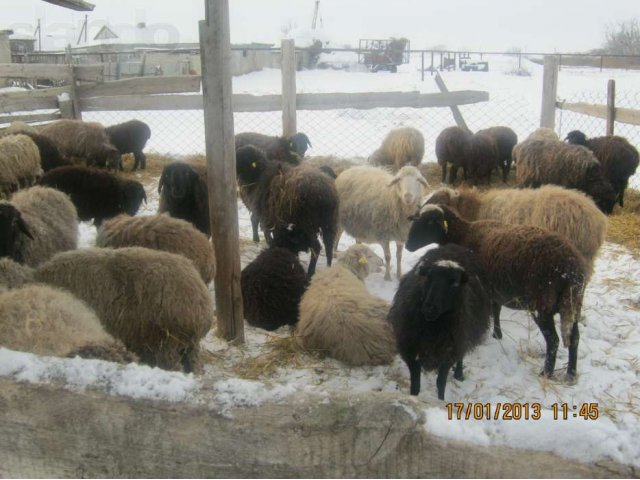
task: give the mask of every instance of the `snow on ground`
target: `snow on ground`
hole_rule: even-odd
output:
[[[620,246],[606,243],[596,263],[594,276],[585,295],[578,363],[579,379],[574,386],[560,382],[567,360],[567,349],[559,347],[556,379],[548,380],[537,375],[543,364],[545,348],[543,339],[531,317],[525,312],[503,309],[503,339],[499,341],[490,337],[465,359],[465,382],[459,382],[450,377],[446,392],[446,402],[504,402],[541,403],[543,416],[539,421],[475,420],[447,420],[446,404],[437,400],[434,373],[424,373],[419,399],[425,402],[426,429],[436,435],[488,445],[501,445],[548,450],[579,461],[594,461],[605,458],[640,467],[640,356],[640,261]],[[234,406],[250,406],[279,400],[297,391],[324,394],[330,391],[381,391],[408,394],[408,369],[398,357],[389,367],[348,368],[339,362],[299,353],[290,355],[276,348],[289,338],[287,327],[271,334],[246,326],[246,346],[229,346],[210,332],[203,342],[206,364],[204,375],[195,377],[136,366],[117,368],[104,362],[45,358],[0,349],[0,375],[10,375],[20,380],[35,382],[60,380],[79,390],[100,384],[112,393],[137,397],[188,400],[197,389],[210,388],[223,411]],[[413,109],[376,109],[372,111],[341,110],[322,113],[324,121],[311,132],[313,154],[332,153],[332,142],[365,157],[390,127],[413,123],[421,115]],[[503,74],[513,67],[513,58],[488,73],[450,72],[444,77],[450,89],[489,89],[493,103],[519,95],[528,108],[512,111],[511,125],[524,129],[537,123],[540,94],[540,66],[527,63],[531,78]],[[408,90],[435,91],[432,82],[421,83],[411,65],[402,67],[398,74],[337,71],[300,71],[297,84],[302,91],[361,91]],[[194,152],[203,152],[201,112],[161,112],[128,112],[122,118],[137,117],[152,123],[151,149],[170,152],[185,141]],[[560,95],[589,88],[602,89],[613,72],[562,69],[559,85]],[[272,93],[279,91],[279,72],[268,70],[233,79],[235,92]],[[580,407],[583,403],[597,403],[600,415],[597,420],[573,419],[554,421],[550,405],[563,402]],[[252,244],[249,214],[239,201],[239,217],[243,267],[264,247]],[[390,302],[399,282],[384,282],[382,273],[373,274],[365,283],[372,293]],[[152,214],[158,209],[157,179],[146,186],[149,201],[140,214]],[[639,74],[615,71],[620,87],[639,90]],[[243,114],[266,121],[272,134],[279,132],[280,113],[262,114]],[[92,246],[95,240],[95,227],[82,224],[80,247]],[[403,270],[408,272],[425,249],[403,253]],[[356,124],[364,134],[369,151],[349,143]],[[244,367],[264,361],[264,374],[246,374],[239,378]],[[113,120],[110,112],[86,114],[88,120]],[[341,252],[354,241],[345,234],[339,245]],[[463,113],[470,119],[478,119],[469,113],[477,106],[466,106]],[[426,113],[437,117],[432,126],[443,120],[429,109]],[[310,133],[311,116],[302,129]],[[276,361],[280,352],[289,362]],[[428,146],[426,158],[434,158]],[[317,268],[325,268],[321,257]],[[380,246],[372,247],[381,256]],[[267,367],[272,360],[277,367]]]

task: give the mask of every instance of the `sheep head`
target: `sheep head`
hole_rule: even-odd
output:
[[[444,187],[434,191],[423,200],[423,205],[430,204],[441,204],[451,206],[456,209],[460,195],[457,191],[450,188]]]
[[[463,267],[454,261],[446,260],[441,260],[434,263],[421,262],[416,269],[416,274],[425,278],[426,282],[422,300],[421,311],[425,320],[429,322],[435,321],[444,314],[455,310],[460,303],[460,299],[464,285],[468,281],[468,277]]]
[[[289,137],[289,146],[291,150],[292,150],[302,157],[304,157],[308,147],[313,147],[307,135],[301,132],[299,132]]]
[[[138,211],[142,202],[147,200],[143,185],[136,181],[127,181],[122,187],[119,193],[120,197],[120,205],[123,211],[133,217]]]
[[[578,145],[587,146],[587,140],[586,135],[582,132],[578,130],[575,130],[568,133],[565,139],[568,143]]]
[[[199,179],[197,172],[188,164],[180,162],[174,162],[164,167],[158,186],[158,192],[161,193],[163,189],[167,188],[171,197],[177,199],[183,199],[191,190],[191,186]]]
[[[20,242],[18,241],[21,233],[22,234],[33,240],[33,236],[29,229],[20,212],[12,205],[6,202],[1,202],[0,207],[0,257],[8,257],[17,262],[23,262],[22,254],[19,248]]]
[[[415,206],[421,199],[424,193],[425,188],[429,186],[427,181],[416,167],[410,166],[403,166],[396,174],[393,178],[387,185],[388,188],[395,188],[398,196],[404,205],[408,207]]]
[[[367,246],[363,244],[356,244],[349,247],[339,258],[339,263],[346,267],[361,280],[363,280],[371,273],[379,271],[384,265],[384,260],[377,255]]]
[[[436,243],[441,244],[446,243],[446,238],[448,230],[448,225],[443,208],[437,205],[424,205],[418,214],[411,217],[412,222],[405,246],[407,250],[412,252],[422,247],[432,243]]]
[[[268,161],[264,152],[260,149],[252,145],[247,145],[236,149],[236,171],[238,179],[241,185],[247,185],[256,183],[268,165]]]

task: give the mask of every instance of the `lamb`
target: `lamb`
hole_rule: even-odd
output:
[[[33,127],[21,122],[14,122],[7,130],[3,131],[1,136],[12,135],[26,135],[35,143],[39,151],[41,167],[44,172],[62,166],[68,165],[71,163],[63,157],[54,143],[49,139],[41,134]]]
[[[596,206],[592,200],[581,192],[552,185],[546,185],[536,189],[496,189],[483,192],[472,190],[462,190],[457,192],[448,188],[442,188],[431,193],[425,203],[434,204],[442,204],[452,207],[467,221],[484,220],[494,220],[509,224],[530,224],[566,236],[591,265],[605,239],[607,227],[607,218]]]
[[[74,164],[80,164],[84,163],[89,166],[104,167],[115,170],[121,169],[121,156],[119,151],[110,141],[105,129],[100,123],[65,119],[56,121],[46,125],[39,130],[41,134],[54,142],[61,154]]]
[[[511,128],[504,126],[496,126],[478,131],[477,133],[485,135],[492,139],[497,148],[498,154],[498,162],[501,169],[502,170],[503,180],[506,183],[509,172],[511,168],[512,160],[512,149],[517,144],[518,138],[516,133]]]
[[[403,244],[409,231],[410,224],[408,217],[414,214],[428,184],[415,166],[404,166],[394,176],[380,168],[368,166],[358,166],[342,172],[335,181],[340,200],[340,225],[348,234],[365,243],[380,243],[384,250],[386,266],[385,271],[385,280],[391,280],[390,269],[391,255],[389,241],[396,241],[397,277],[401,277],[401,265]]]
[[[49,188],[35,186],[14,194],[10,202],[0,200],[0,257],[8,257],[19,263],[34,267],[49,259],[56,253],[77,248],[78,224],[77,213],[73,204],[65,194]]]
[[[457,245],[448,244],[428,251],[407,275],[402,278],[388,315],[388,320],[394,328],[398,350],[410,371],[410,393],[417,396],[420,391],[421,367],[426,371],[437,370],[437,391],[439,400],[443,400],[449,369],[456,364],[454,379],[463,380],[463,357],[481,342],[489,326],[491,307],[488,284],[478,258],[472,251]]]
[[[600,210],[607,214],[611,213],[616,200],[616,194],[610,182],[604,178],[601,165],[592,152],[583,146],[569,145],[560,141],[536,140],[528,140],[515,146],[513,150],[514,159],[517,163],[516,180],[519,187],[532,187],[536,188],[544,184],[554,184],[583,191],[593,199]]]
[[[135,161],[133,168],[134,172],[137,168],[146,169],[146,158],[143,152],[147,142],[151,135],[150,127],[146,123],[139,120],[131,120],[126,122],[106,127],[105,131],[109,138],[112,145],[116,147],[121,155],[128,153],[133,153]],[[120,170],[122,165],[120,161]]]
[[[51,187],[67,194],[77,209],[79,220],[84,221],[89,221],[93,219],[96,226],[100,226],[103,221],[123,213],[134,216],[138,211],[143,201],[147,199],[144,188],[140,182],[119,177],[113,173],[80,165],[73,165],[54,169],[44,174],[40,180],[40,185]]]
[[[104,330],[94,312],[85,304],[65,291],[42,285],[32,285],[0,294],[0,346],[14,350],[24,351],[40,355],[70,357],[78,355],[85,358],[95,358],[126,363],[137,360],[136,356],[126,351],[122,343],[116,340]]]
[[[306,144],[310,145],[308,138],[305,134],[301,133],[296,134],[290,138],[270,136],[254,132],[243,132],[235,135],[235,144],[236,150],[247,145],[252,145],[264,151],[268,159],[287,163],[295,166],[300,164],[306,150]]]
[[[0,286],[9,289],[19,288],[33,281],[33,269],[27,266],[20,264],[9,258],[0,258]]]
[[[442,183],[445,183],[446,177],[446,168],[447,164],[451,164],[449,175],[449,183],[454,184],[457,177],[457,172],[459,168],[463,168],[465,179],[467,174],[469,147],[471,133],[457,126],[454,126],[443,129],[437,137],[435,147],[438,164],[442,167]]]
[[[40,155],[39,151],[35,143],[26,135],[20,134],[0,137],[0,197],[7,196],[21,188],[27,187],[33,185],[42,173]]]
[[[117,248],[139,246],[179,254],[191,260],[206,284],[212,281],[215,274],[215,257],[213,247],[206,236],[184,220],[173,218],[166,214],[152,216],[134,217],[126,215],[119,215],[105,222],[99,230],[96,240],[96,247]]]
[[[554,313],[560,313],[562,341],[569,351],[569,359],[566,377],[568,381],[575,381],[579,336],[578,321],[583,300],[584,290],[591,274],[588,264],[566,237],[538,227],[527,225],[508,225],[489,220],[470,222],[464,220],[448,207],[443,205],[426,205],[414,217],[406,244],[408,250],[413,251],[431,243],[445,244],[452,243],[468,248],[476,253],[492,287],[494,326],[494,337],[501,338],[499,319],[500,310],[503,305],[535,312],[534,318],[545,339],[547,347],[543,375],[551,377],[554,372],[558,343],[554,320]]]
[[[297,254],[299,250],[296,246],[301,239],[304,243],[304,235],[293,226],[279,226],[275,229],[273,242],[270,248],[264,250],[250,263],[241,272],[241,286],[245,319],[251,325],[271,331],[285,325],[293,325],[298,322],[300,300],[307,287],[309,282],[305,272],[298,259]]]
[[[88,304],[96,313],[106,331],[123,342],[127,349],[137,354],[143,363],[166,369],[193,371],[197,366],[199,343],[211,327],[214,312],[209,292],[191,261],[179,255],[140,247],[129,247],[118,249],[91,248],[58,254],[34,272],[34,281],[65,289]]]
[[[297,343],[309,351],[317,351],[350,365],[379,365],[391,363],[395,355],[395,343],[391,327],[386,321],[388,306],[386,302],[370,294],[363,282],[367,275],[382,266],[382,260],[364,245],[351,245],[338,260],[338,264],[317,274],[312,280],[300,303],[300,318],[294,334]]]
[[[316,235],[321,231],[327,258],[327,265],[331,266],[334,242],[338,227],[338,197],[335,181],[318,169],[304,166],[293,168],[285,164],[267,159],[264,153],[256,147],[250,145],[236,150],[236,169],[240,188],[243,192],[245,203],[262,226],[269,244],[271,240],[267,232],[279,225],[293,224],[304,234],[306,241],[305,250],[311,249],[311,259],[309,263],[308,275],[313,276],[321,247]]]
[[[370,156],[369,161],[372,165],[390,167],[394,173],[406,165],[418,166],[421,162],[424,154],[424,137],[420,131],[411,127],[404,127],[397,129],[391,130],[384,139],[380,147]]]
[[[608,136],[592,138],[588,140],[582,131],[572,131],[567,135],[566,139],[569,143],[584,146],[593,152],[595,156],[601,163],[605,177],[610,181],[617,195],[617,200],[621,208],[624,206],[624,193],[627,187],[629,178],[634,175],[639,163],[639,157],[638,150],[629,143],[626,138],[618,136]]]
[[[191,223],[201,232],[207,236],[211,236],[206,166],[189,164],[182,162],[174,162],[164,166],[158,185],[158,191],[160,195],[159,208],[158,213],[168,212],[170,216],[185,220]]]

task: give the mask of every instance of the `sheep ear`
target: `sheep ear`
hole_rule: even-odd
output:
[[[400,181],[400,177],[394,177],[387,185],[387,187],[390,187],[396,184]]]
[[[419,177],[418,178],[418,182],[421,183],[424,187],[428,187],[429,185],[428,181],[423,177],[421,176]]]
[[[22,217],[23,216],[18,216],[17,219],[17,224],[22,233],[32,240],[34,240],[34,238],[29,229],[26,223]]]

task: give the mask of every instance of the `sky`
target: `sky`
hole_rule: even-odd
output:
[[[410,39],[412,50],[438,46],[459,50],[503,51],[518,47],[526,52],[579,52],[599,47],[603,42],[605,26],[640,16],[637,0],[470,0],[321,0],[319,14],[322,39],[336,46],[350,45],[356,47],[360,38],[387,38],[393,36],[404,36]],[[157,43],[197,41],[197,22],[204,17],[204,0],[89,0],[97,6],[89,15],[89,35],[93,36],[104,23],[117,28],[125,38],[134,40],[136,35],[135,24],[145,21]],[[315,0],[229,0],[232,43],[266,42],[277,43],[286,34],[295,36],[310,29]],[[33,34],[38,18],[41,18],[44,49],[62,49],[68,41],[75,45],[85,13],[72,11],[37,0],[2,0],[1,30],[9,28],[20,34]]]

